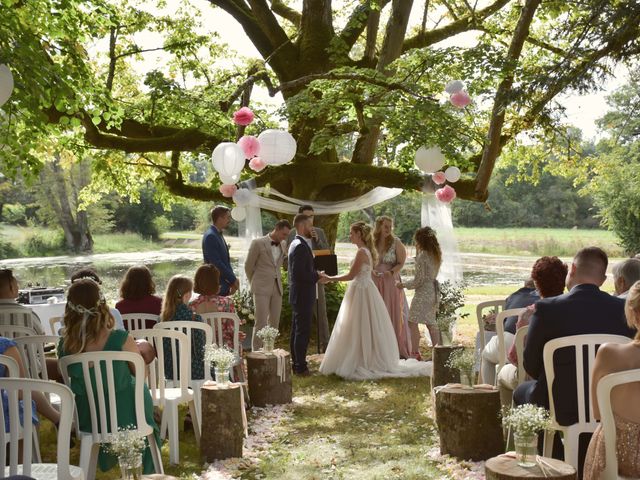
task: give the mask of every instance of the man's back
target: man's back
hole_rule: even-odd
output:
[[[37,334],[42,335],[45,333],[39,320],[33,313],[31,309],[15,302],[5,300],[0,302],[0,325],[6,325],[23,326],[34,329]]]

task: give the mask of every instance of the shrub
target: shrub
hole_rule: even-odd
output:
[[[0,259],[15,258],[20,257],[20,253],[10,242],[0,239]]]
[[[25,255],[31,257],[60,255],[66,253],[66,245],[63,233],[60,231],[45,234],[41,233],[35,233],[29,236],[24,243],[23,251]]]

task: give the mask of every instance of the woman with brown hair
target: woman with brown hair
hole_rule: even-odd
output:
[[[410,358],[412,349],[412,342],[409,331],[407,310],[408,306],[404,290],[397,288],[396,284],[400,279],[399,273],[403,268],[406,258],[406,250],[400,239],[393,235],[393,220],[386,216],[381,216],[376,219],[373,239],[377,260],[373,273],[373,280],[381,295],[388,311],[398,344],[399,353],[401,358]]]
[[[150,270],[145,265],[131,266],[124,275],[120,288],[120,295],[121,299],[115,306],[121,314],[140,313],[146,313],[154,315],[160,315],[162,303],[162,299],[158,296],[154,295],[156,290]]]
[[[68,291],[64,319],[64,328],[61,332],[61,339],[58,345],[58,357],[89,352],[112,351],[125,351],[139,354],[136,343],[126,330],[114,330],[114,320],[96,282],[89,278],[82,278],[73,282]],[[118,427],[125,428],[136,424],[135,399],[135,381],[126,362],[114,362],[114,382],[117,390],[116,403]],[[84,431],[92,431],[89,399],[87,393],[87,388],[93,388],[95,398],[99,398],[95,383],[90,386],[84,384],[84,377],[81,364],[74,364],[69,367],[70,388],[74,391],[80,429]],[[161,446],[158,426],[153,417],[153,404],[149,390],[145,385],[144,392],[145,418],[148,424],[154,428],[156,440]],[[102,448],[97,461],[102,472],[108,470],[117,464],[117,458]],[[143,453],[144,474],[154,473],[153,459],[148,446]]]
[[[436,316],[439,300],[436,278],[442,262],[442,255],[435,231],[429,227],[424,227],[417,230],[414,235],[416,250],[414,278],[412,280],[400,281],[397,284],[398,289],[405,288],[416,290],[409,313],[409,325],[412,343],[411,354],[414,358],[421,359],[419,348],[420,334],[418,324],[426,324],[433,346],[440,344],[440,332],[436,322]]]
[[[226,312],[235,313],[235,308],[231,298],[218,295],[220,287],[220,274],[218,269],[214,265],[208,264],[203,264],[197,270],[194,276],[194,292],[200,296],[189,302],[189,308],[195,313],[200,314],[218,312]],[[234,322],[230,319],[223,319],[223,338],[224,342],[230,349],[234,348],[233,342],[234,334]],[[239,332],[239,339],[241,343],[246,337],[245,332]]]

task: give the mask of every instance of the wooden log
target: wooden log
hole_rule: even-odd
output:
[[[438,345],[433,348],[433,378],[432,376],[433,387],[444,385],[448,383],[460,383],[460,375],[458,370],[449,368],[446,363],[452,353],[457,350],[463,349],[463,346],[443,345]]]
[[[485,460],[504,452],[504,442],[501,421],[499,416],[500,408],[500,396],[498,390],[482,389],[467,389],[455,387],[441,387],[435,394],[435,410],[440,442],[440,449],[442,454],[448,454],[464,460]]]
[[[284,371],[282,377],[278,373],[278,355],[274,354],[266,354],[262,352],[251,352],[246,355],[248,376],[249,397],[252,405],[260,407],[268,405],[274,405],[291,403],[292,399],[292,378],[290,354],[281,350],[276,352],[281,356],[281,362],[284,362]]]
[[[510,480],[524,478],[531,480],[547,480],[552,479],[573,480],[577,480],[577,474],[575,468],[564,462],[552,458],[542,457],[544,470],[539,465],[525,468],[518,465],[514,457],[506,455],[500,455],[490,459],[485,464],[485,475],[487,480]]]
[[[242,390],[240,384],[228,384],[224,386],[213,384],[201,386],[202,416],[202,424],[200,448],[202,458],[209,463],[219,459],[234,457],[242,457],[244,433],[243,414],[244,403],[242,399]]]

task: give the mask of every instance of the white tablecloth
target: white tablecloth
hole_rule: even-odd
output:
[[[46,303],[42,304],[24,305],[30,308],[37,315],[40,320],[44,330],[47,335],[57,335],[57,332],[52,332],[49,320],[53,317],[63,317],[65,309],[66,301],[53,304]]]

